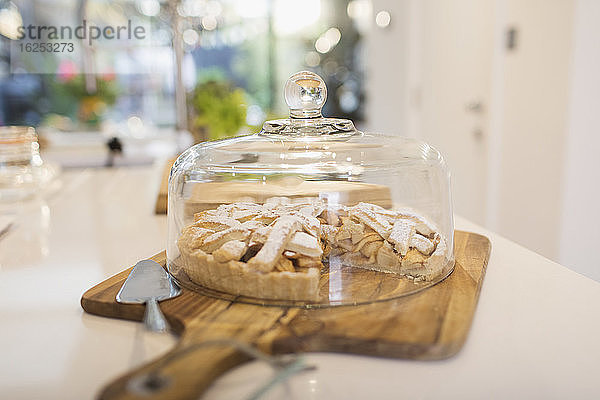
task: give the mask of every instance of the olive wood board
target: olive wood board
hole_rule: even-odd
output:
[[[228,370],[248,360],[247,356],[230,346],[197,346],[201,342],[229,338],[252,345],[269,354],[279,354],[297,352],[328,352],[349,353],[381,357],[423,360],[438,360],[450,357],[458,352],[466,340],[478,299],[491,249],[491,243],[485,236],[463,231],[455,231],[455,267],[453,273],[443,281],[419,293],[395,299],[363,305],[312,309],[248,304],[210,297],[185,289],[179,297],[161,302],[161,308],[180,340],[174,349],[160,358],[121,377],[104,388],[100,394],[100,399],[197,399],[216,378]],[[115,297],[132,268],[130,268],[89,289],[82,297],[81,304],[86,312],[102,316],[141,321],[144,313],[144,305],[118,304]],[[163,384],[158,386],[146,380],[150,373],[159,375]],[[151,388],[144,392],[133,388],[136,382],[147,382]],[[172,355],[195,344],[197,348],[181,357]],[[164,266],[167,258],[163,252],[151,257]]]
[[[193,188],[189,199],[185,201],[184,212],[186,216],[191,216],[197,212],[218,207],[221,204],[239,201],[248,201],[262,203],[268,198],[285,195],[290,198],[317,197],[326,198],[330,195],[335,195],[336,203],[351,205],[364,201],[379,205],[389,209],[392,205],[390,190],[388,186],[358,182],[334,181],[304,181],[298,178],[288,177],[266,182],[250,182],[234,181],[198,183]],[[155,214],[166,214],[168,206],[168,182],[171,168],[175,160],[169,160],[164,167],[155,206]]]

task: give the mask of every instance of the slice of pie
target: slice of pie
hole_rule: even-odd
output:
[[[418,280],[431,280],[440,274],[448,259],[446,241],[431,223],[410,210],[389,210],[370,203],[360,203],[354,206],[328,206],[318,199],[305,199],[294,204],[284,197],[268,199],[264,204],[248,203],[227,204],[195,214],[194,223],[184,229],[178,241],[183,268],[191,280],[200,285],[232,294],[267,299],[317,301],[320,275],[324,260],[330,261],[334,258],[344,265],[403,275]]]

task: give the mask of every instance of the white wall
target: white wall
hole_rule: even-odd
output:
[[[365,39],[366,75],[366,90],[367,100],[365,114],[366,120],[362,128],[367,131],[408,136],[408,131],[406,114],[408,98],[407,76],[408,66],[408,23],[409,13],[408,9],[409,1],[405,0],[373,0],[372,5],[372,21],[378,12],[384,10],[390,10],[392,15],[390,25],[383,29],[378,27],[372,22],[371,27]]]
[[[571,81],[568,132],[566,144],[566,153],[560,234],[560,249],[559,262],[600,282],[600,258],[596,253],[600,245],[600,26],[600,0],[578,0],[576,6],[574,30],[574,49],[571,70]]]

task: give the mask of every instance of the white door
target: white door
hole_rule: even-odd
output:
[[[492,63],[494,44],[494,0],[456,0],[450,1],[428,0],[412,0],[409,26],[409,86],[410,96],[408,117],[410,126],[415,131],[410,134],[420,137],[441,151],[445,157],[452,174],[453,197],[456,213],[482,225],[485,221],[487,188],[487,142],[489,135],[489,109],[491,97]]]

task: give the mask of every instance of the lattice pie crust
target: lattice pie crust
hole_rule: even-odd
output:
[[[322,261],[336,258],[345,265],[404,275],[417,280],[431,280],[440,274],[448,259],[446,241],[435,227],[423,217],[409,210],[389,210],[370,203],[360,203],[354,206],[328,206],[316,198],[292,204],[287,197],[268,199],[265,204],[247,203],[227,204],[195,214],[194,223],[184,229],[178,241],[183,267],[190,279],[199,285],[233,294],[268,299],[318,301],[318,288]]]

